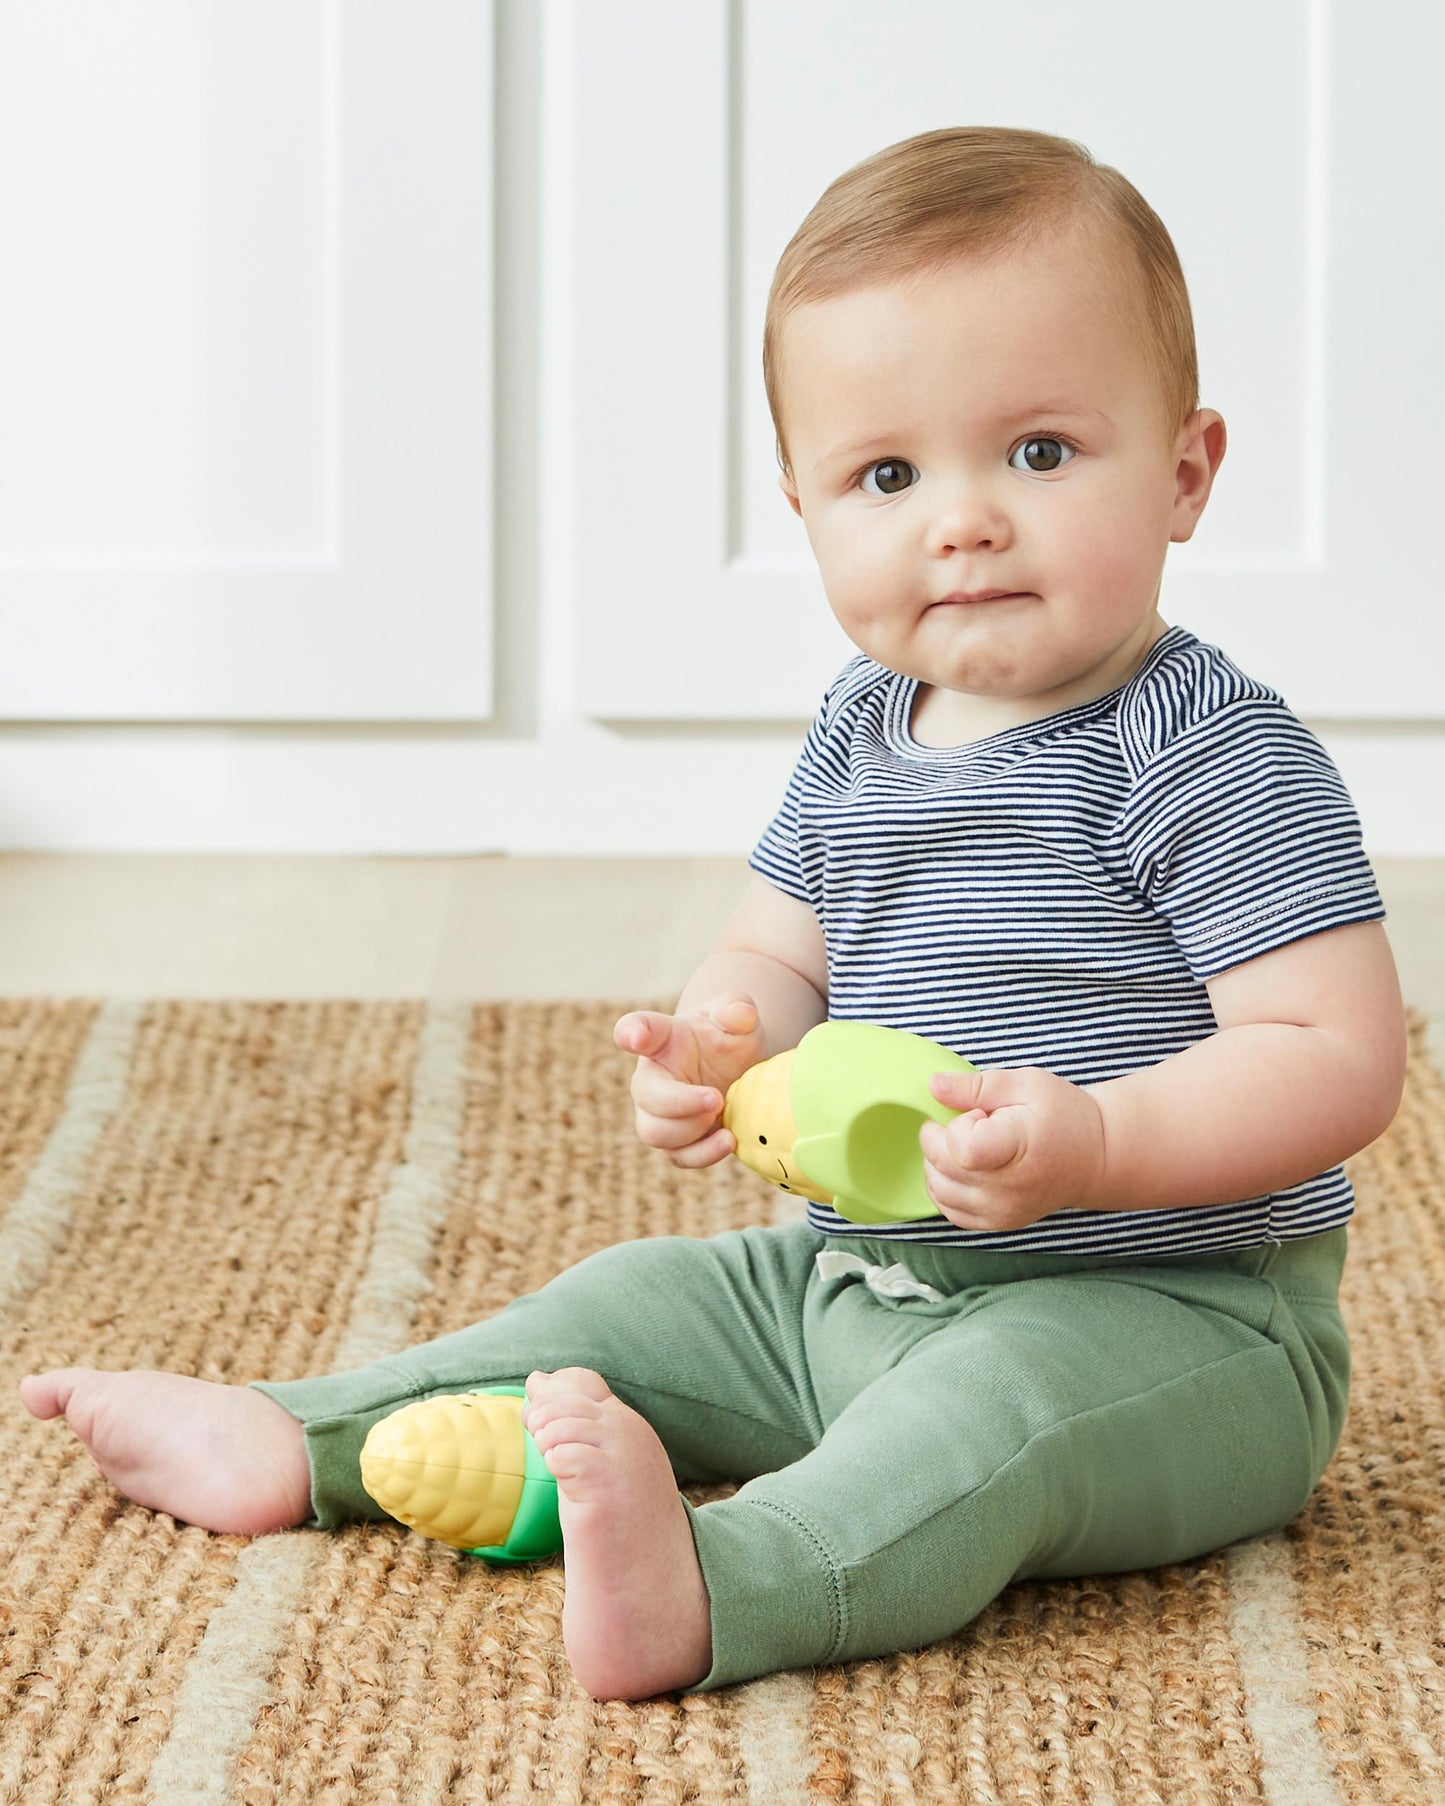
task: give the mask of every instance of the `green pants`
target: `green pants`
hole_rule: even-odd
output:
[[[534,1369],[591,1366],[659,1432],[680,1482],[746,1480],[733,1497],[688,1510],[711,1609],[714,1662],[704,1689],[773,1671],[915,1648],[961,1629],[1013,1580],[1135,1570],[1186,1559],[1285,1524],[1306,1503],[1340,1438],[1346,1408],[1351,1352],[1337,1301],[1346,1230],[1224,1254],[1146,1260],[1012,1253],[833,1237],[792,1225],[622,1243],[586,1260],[482,1322],[352,1373],[258,1386],[306,1426],[316,1525],[384,1515],[360,1487],[358,1450],[375,1420],[418,1397],[522,1380]],[[814,1260],[825,1247],[883,1268],[898,1262],[942,1297],[882,1297],[864,1274],[824,1278]]]

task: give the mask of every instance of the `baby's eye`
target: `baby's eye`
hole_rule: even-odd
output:
[[[899,459],[889,459],[872,465],[863,474],[860,485],[867,493],[888,496],[899,494],[918,480],[918,472],[909,462]]]
[[[1023,442],[1009,460],[1010,466],[1016,469],[1026,468],[1037,473],[1048,473],[1057,469],[1077,455],[1074,448],[1060,438],[1048,436],[1039,436]],[[1022,453],[1027,460],[1027,466],[1018,465],[1014,460]],[[1055,453],[1066,453],[1068,457],[1057,457]]]

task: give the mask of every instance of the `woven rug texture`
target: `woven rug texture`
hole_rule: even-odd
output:
[[[560,1640],[561,1563],[497,1570],[389,1524],[248,1539],[210,1534],[123,1501],[63,1425],[32,1421],[14,1396],[19,1376],[48,1366],[161,1367],[228,1383],[335,1371],[468,1324],[608,1243],[658,1234],[710,1235],[794,1208],[734,1163],[681,1174],[636,1143],[611,1004],[19,1001],[0,1002],[0,1531],[0,1806],[549,1802],[729,1806],[943,1806],[1426,1806],[1445,1801],[1445,1085],[1414,1017],[1407,1099],[1391,1131],[1349,1164],[1359,1197],[1344,1291],[1356,1371],[1344,1439],[1314,1498],[1283,1532],[1162,1570],[1012,1587],[961,1634],[922,1651],[633,1705],[592,1702],[573,1684]]]

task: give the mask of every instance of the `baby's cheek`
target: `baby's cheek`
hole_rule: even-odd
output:
[[[820,561],[820,571],[830,606],[841,621],[867,626],[878,609],[876,586],[880,573],[879,562],[875,559],[845,556]]]
[[[865,623],[882,610],[881,588],[898,584],[899,561],[897,549],[889,535],[880,531],[859,532],[842,525],[821,528],[814,537],[814,550],[829,601],[837,613]]]
[[[1069,553],[1076,573],[1095,594],[1122,596],[1157,581],[1161,560],[1162,537],[1141,530],[1141,519],[1137,511],[1120,505],[1113,510],[1093,512],[1081,516],[1074,524]]]

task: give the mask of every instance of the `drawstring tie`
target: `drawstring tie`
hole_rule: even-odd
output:
[[[818,1274],[825,1282],[857,1275],[862,1278],[870,1291],[883,1299],[920,1298],[933,1302],[944,1302],[944,1295],[911,1275],[900,1262],[887,1267],[871,1264],[859,1256],[836,1250],[818,1252],[815,1258]]]

